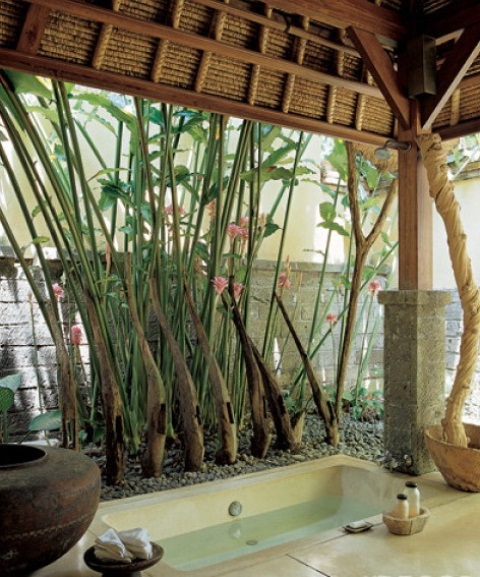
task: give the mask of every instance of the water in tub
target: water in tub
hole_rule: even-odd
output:
[[[165,549],[163,562],[179,570],[195,570],[319,533],[376,515],[391,505],[395,496],[403,488],[404,480],[393,480],[391,476],[357,466],[331,466],[321,469],[314,462],[285,468],[282,472],[266,472],[256,476],[227,480],[203,487],[176,490],[145,501],[142,506],[107,514],[102,519],[118,531],[133,526],[145,526],[152,538]]]
[[[361,519],[378,513],[378,509],[367,503],[343,496],[336,495],[319,499],[245,518],[237,517],[228,522],[161,540],[165,553],[164,562],[180,570],[194,570],[271,547],[283,543],[310,536],[348,523],[356,519]]]

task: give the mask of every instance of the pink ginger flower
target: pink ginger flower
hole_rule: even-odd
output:
[[[234,286],[234,296],[237,301],[239,299],[244,287],[242,283],[235,283]]]
[[[215,199],[206,205],[206,209],[211,220],[212,220],[215,218],[216,214],[216,201]]]
[[[72,345],[80,345],[82,342],[83,338],[83,334],[81,326],[77,324],[75,324],[71,326],[70,333],[70,340]]]
[[[234,223],[230,223],[227,228],[227,233],[231,240],[233,240],[241,234],[241,227]]]
[[[215,276],[211,281],[214,287],[217,294],[220,295],[228,286],[229,280],[225,277],[219,276]]]
[[[379,280],[375,279],[370,282],[368,286],[368,291],[372,294],[370,295],[375,296],[382,288],[381,284]]]
[[[326,316],[326,320],[332,327],[337,321],[338,316],[334,313],[328,313]]]
[[[286,272],[283,272],[279,274],[278,282],[278,286],[279,288],[283,288],[287,290],[289,290],[291,286],[291,281],[289,280]]]
[[[169,205],[165,207],[165,214],[169,215],[173,215],[173,204],[169,204]],[[178,209],[179,216],[185,214],[185,211],[183,207],[179,206]]]
[[[249,218],[248,216],[241,216],[239,222],[239,226],[243,228],[247,228],[248,230]]]
[[[57,283],[55,283],[52,285],[52,289],[56,300],[58,301],[64,297],[64,291],[62,287]]]
[[[240,236],[242,240],[248,240],[249,236],[249,231],[248,227],[244,227],[240,226],[239,229],[239,236]]]

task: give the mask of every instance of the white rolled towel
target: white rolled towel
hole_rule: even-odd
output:
[[[131,563],[134,556],[127,548],[114,529],[109,529],[104,533],[96,538],[94,546],[94,553],[97,558],[101,560],[112,561],[117,561],[123,563]]]
[[[151,559],[153,555],[152,545],[150,539],[147,529],[143,528],[136,528],[119,532],[118,531],[118,536],[129,552],[133,554],[135,558],[142,559]]]

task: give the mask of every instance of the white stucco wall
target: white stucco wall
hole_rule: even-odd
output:
[[[461,208],[461,216],[464,228],[467,235],[467,249],[470,257],[477,282],[480,282],[480,224],[479,220],[480,212],[480,179],[470,179],[455,182],[455,194]],[[450,289],[455,288],[455,282],[451,266],[443,221],[435,210],[434,214],[433,229],[434,240],[433,247],[433,261],[434,289]]]

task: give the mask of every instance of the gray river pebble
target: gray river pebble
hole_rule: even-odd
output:
[[[215,465],[214,460],[216,445],[215,436],[205,435],[205,464],[200,472],[183,472],[183,452],[180,444],[176,443],[167,449],[163,472],[159,478],[142,478],[138,457],[128,457],[124,482],[119,486],[108,486],[103,482],[101,498],[104,501],[181,487],[265,470],[276,467],[285,466],[336,454],[344,454],[366,460],[380,462],[384,456],[383,439],[383,423],[379,421],[371,422],[360,422],[346,418],[341,426],[341,441],[338,448],[332,447],[323,442],[324,432],[323,424],[317,415],[313,414],[307,416],[301,448],[297,454],[274,449],[272,444],[265,459],[259,460],[249,454],[250,431],[242,431],[239,437],[238,460],[232,465]],[[100,467],[104,468],[104,457],[93,453],[90,455],[96,460]]]

